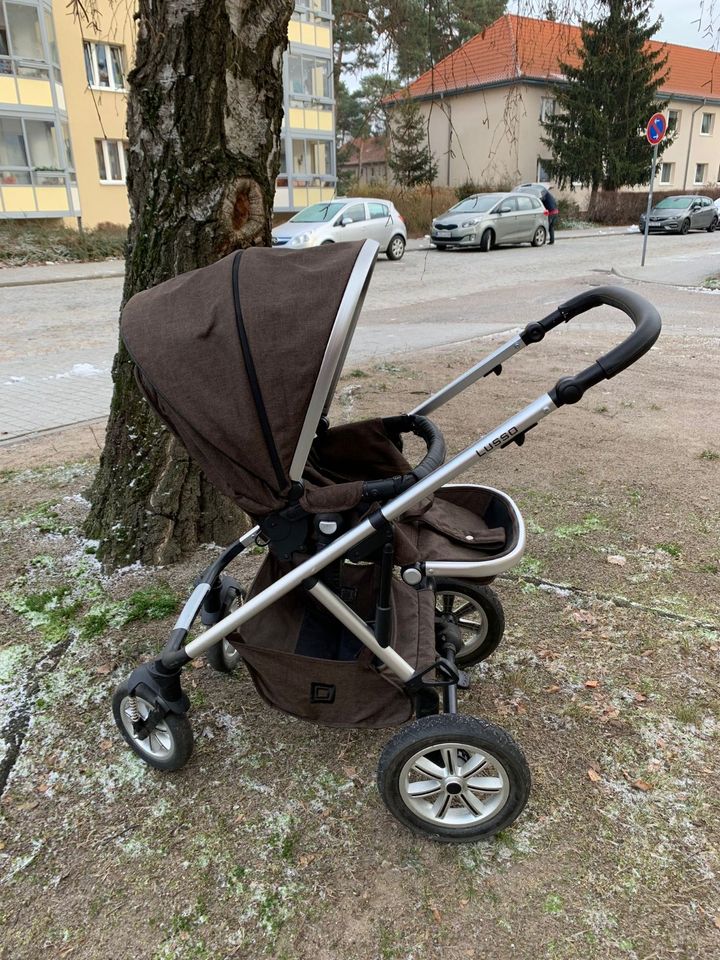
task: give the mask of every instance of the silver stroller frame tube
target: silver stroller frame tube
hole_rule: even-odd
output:
[[[344,555],[349,550],[373,534],[375,528],[369,519],[365,521],[301,564],[188,644],[183,648],[187,658],[194,659],[270,605]],[[476,460],[512,442],[513,438],[530,429],[557,408],[548,394],[544,394],[531,404],[463,451],[404,493],[383,505],[379,511],[387,521],[396,520],[411,507],[469,468]],[[346,612],[342,621],[355,636],[368,646],[372,633],[345,603],[321,585],[312,587],[313,595],[337,617],[344,606]],[[375,643],[373,651],[386,666],[404,680],[414,672],[410,666],[390,648],[384,648]],[[202,598],[195,598],[196,614],[202,603]],[[188,621],[185,609],[178,620]]]
[[[635,329],[626,340],[575,376],[561,378],[553,388],[404,492],[386,503],[371,517],[341,536],[183,647],[166,648],[161,658],[164,669],[173,670],[200,655],[292,590],[303,585],[400,679],[405,682],[414,674],[412,667],[391,648],[382,647],[362,619],[323,584],[313,580],[315,575],[369,537],[383,524],[398,519],[410,508],[469,468],[477,460],[514,442],[521,442],[525,433],[561,406],[577,402],[590,387],[621,372],[648,351],[658,337],[661,327],[660,317],[654,307],[634,292],[614,287],[599,287],[569,300],[540,321],[528,324],[523,331],[417,407],[412,413],[422,415],[438,408],[485,375],[499,370],[501,363],[531,343],[540,342],[549,330],[592,308],[605,304],[621,310],[632,320]],[[197,615],[210,588],[209,582],[198,586],[182,611],[173,634],[181,630],[185,634]],[[253,543],[258,533],[257,527],[244,535],[233,548],[236,554],[240,547]]]

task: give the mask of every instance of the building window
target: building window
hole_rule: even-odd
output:
[[[548,160],[538,159],[537,164],[537,181],[541,183],[549,182],[551,178],[547,171]]]
[[[84,42],[84,55],[87,80],[90,87],[104,89],[125,90],[124,74],[124,54],[123,47],[107,44]]]
[[[41,37],[38,9],[34,6],[6,3],[7,19],[12,55],[16,58],[26,59],[44,62],[46,60]]]
[[[127,163],[127,145],[121,140],[95,140],[99,174],[101,183],[124,183],[126,179]]]
[[[61,160],[61,156],[57,129],[53,121],[2,117],[0,121],[0,181],[5,184],[34,184],[38,186],[64,185],[67,171]]]
[[[550,117],[554,116],[556,107],[556,101],[554,98],[542,97],[541,100],[540,119],[541,123],[546,123]]]
[[[660,179],[660,184],[669,184],[673,182],[674,164],[665,162],[661,164]]]
[[[681,111],[677,110],[668,110],[668,116],[667,133],[675,133],[679,132],[680,124]]]
[[[700,134],[705,135],[711,135],[714,127],[714,113],[703,113],[702,117]]]
[[[695,173],[694,184],[705,184],[707,177],[707,169],[708,165],[705,163],[696,163]]]
[[[290,93],[294,96],[331,99],[332,95],[331,79],[332,75],[332,60],[307,55],[291,54],[288,57],[288,69]]]
[[[292,144],[292,155],[293,173],[309,176],[314,176],[332,175],[331,160],[331,142],[327,140],[315,140],[293,139]]]

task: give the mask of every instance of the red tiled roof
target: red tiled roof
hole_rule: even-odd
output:
[[[343,152],[345,157],[343,164],[353,163],[357,164],[360,160],[363,164],[368,163],[382,163],[386,162],[386,143],[384,137],[374,137],[372,138],[355,138],[346,145]]]
[[[412,97],[429,96],[526,78],[554,82],[561,78],[560,60],[576,66],[579,62],[578,51],[581,41],[579,26],[507,14],[500,18],[421,76],[401,92],[388,99],[398,99],[407,93]],[[650,41],[649,47],[654,50],[664,49],[668,56],[669,75],[660,91],[665,94],[687,95],[720,99],[720,53],[673,44]]]

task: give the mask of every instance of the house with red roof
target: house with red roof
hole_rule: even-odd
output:
[[[337,160],[338,171],[342,171],[361,182],[383,181],[388,179],[387,145],[385,136],[378,136],[365,138],[356,138],[348,142],[338,151]]]
[[[578,64],[581,39],[578,26],[508,14],[503,16],[410,84],[397,98],[406,95],[417,101],[428,123],[430,147],[438,164],[437,183],[455,186],[469,179],[479,183],[534,181],[549,182],[545,166],[548,148],[542,144],[542,121],[556,108],[551,88],[563,79],[560,63]],[[663,154],[655,188],[669,190],[690,190],[717,185],[720,181],[720,53],[651,40],[652,49],[663,48],[668,56],[668,76],[658,95],[665,101],[665,111],[674,140]]]

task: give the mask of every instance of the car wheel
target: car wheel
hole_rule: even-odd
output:
[[[487,228],[482,235],[479,246],[482,252],[489,252],[493,246],[494,238],[493,230]]]
[[[330,239],[325,239],[327,240],[322,241],[320,245],[323,245],[334,244],[335,241],[334,241]]]
[[[389,260],[396,261],[401,260],[405,251],[406,244],[404,238],[399,234],[393,236],[386,250],[386,254]]]
[[[685,235],[689,232],[690,226],[690,219],[685,219],[682,223],[679,230],[680,234]]]
[[[719,217],[715,216],[710,224],[707,228],[707,232],[712,233],[717,229],[718,225],[718,218]]]
[[[439,251],[444,251],[446,250],[448,245],[447,244],[443,244],[433,243],[432,245]]]
[[[546,231],[544,226],[539,226],[535,231],[532,238],[531,243],[532,247],[539,247],[545,244],[546,240]]]

